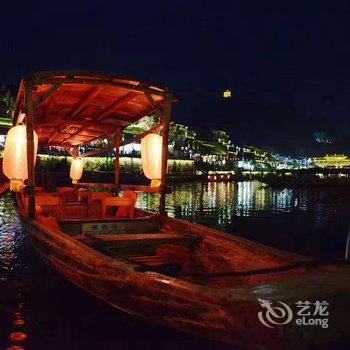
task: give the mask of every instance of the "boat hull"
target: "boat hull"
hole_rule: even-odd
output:
[[[248,348],[261,349],[301,349],[309,345],[344,339],[349,333],[350,316],[344,311],[350,304],[349,288],[350,284],[350,272],[348,268],[334,266],[308,273],[300,277],[293,277],[288,280],[278,281],[274,283],[261,283],[222,290],[211,287],[206,287],[152,272],[138,272],[126,264],[107,257],[78,242],[58,231],[48,229],[37,222],[24,220],[23,223],[31,236],[33,246],[61,275],[76,285],[115,307],[128,313],[151,321],[204,337]],[[330,328],[320,330],[316,327],[301,327],[292,322],[270,328],[260,323],[258,315],[262,310],[258,299],[280,301],[292,306],[298,301],[306,301],[326,300],[331,304],[329,320]],[[207,229],[209,233],[214,230]]]

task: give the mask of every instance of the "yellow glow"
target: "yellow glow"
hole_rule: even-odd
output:
[[[333,155],[327,155],[323,157],[317,157],[312,159],[312,160],[316,166],[323,168],[339,168],[350,167],[350,159],[348,156],[341,154],[335,154]]]
[[[161,182],[153,181],[154,180],[161,180],[162,152],[162,137],[157,134],[149,134],[143,138],[141,142],[141,158],[143,171],[145,175],[148,179],[152,180],[151,186],[153,186]]]
[[[70,175],[73,184],[76,184],[79,179],[81,178],[83,171],[84,163],[82,159],[80,158],[76,158],[72,160],[70,171]]]
[[[231,98],[232,97],[232,93],[230,89],[229,91],[228,89],[223,92],[223,97],[226,98]]]
[[[24,186],[22,182],[28,178],[27,155],[27,148],[26,125],[19,125],[14,127],[13,127],[8,131],[6,139],[3,157],[3,173],[9,178],[11,182],[10,187],[11,190],[17,192]],[[35,164],[37,152],[38,136],[34,130],[34,162]]]

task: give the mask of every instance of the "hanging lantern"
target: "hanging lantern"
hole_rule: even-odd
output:
[[[76,184],[77,182],[82,176],[84,164],[82,159],[80,158],[74,158],[72,161],[70,169],[70,175],[73,184]]]
[[[160,186],[161,182],[162,153],[162,137],[157,134],[149,134],[143,138],[141,142],[141,156],[143,172],[147,178],[151,179],[151,187],[156,187]]]
[[[8,131],[5,143],[3,158],[3,172],[10,180],[10,190],[15,192],[19,192],[24,185],[24,180],[28,179],[27,152],[27,148],[26,125],[18,125],[13,127]],[[36,160],[38,143],[38,137],[35,131],[33,131],[34,137],[34,165]]]

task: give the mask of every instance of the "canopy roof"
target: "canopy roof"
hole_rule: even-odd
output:
[[[154,111],[161,115],[160,111],[164,104],[168,93],[166,88],[123,78],[83,72],[46,72],[31,76],[27,79],[22,80],[17,98],[14,115],[14,124],[25,123],[25,99],[26,91],[32,91],[32,95],[34,110],[34,128],[38,135],[40,144],[67,147],[87,144],[96,139],[113,134],[119,128],[123,128]]]

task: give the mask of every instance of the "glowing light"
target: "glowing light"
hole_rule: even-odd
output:
[[[76,184],[77,182],[82,176],[84,165],[84,163],[82,159],[80,158],[76,158],[72,160],[70,171],[70,175],[73,184]]]
[[[347,156],[343,154],[335,154],[333,155],[327,155],[323,157],[320,157],[312,158],[312,160],[317,167],[326,168],[339,168],[350,167],[350,158]]]
[[[161,177],[162,155],[162,137],[157,134],[149,134],[143,138],[141,142],[141,158],[143,171],[146,177],[151,180],[151,187],[158,187],[161,183]]]
[[[10,188],[12,191],[19,192],[24,185],[23,183],[28,177],[27,154],[27,148],[26,125],[19,125],[14,127],[13,127],[8,131],[6,139],[5,144],[3,159],[3,172],[10,180]],[[38,136],[34,130],[34,164],[35,164],[37,152],[38,142]]]
[[[223,97],[226,98],[231,98],[232,97],[232,93],[230,89],[229,91],[228,89],[223,92]]]

